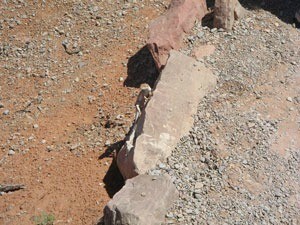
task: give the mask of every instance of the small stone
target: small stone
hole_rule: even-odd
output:
[[[38,124],[34,124],[33,127],[35,129],[37,129],[39,127]]]
[[[49,152],[53,151],[53,147],[52,146],[48,146],[47,145],[46,150]]]
[[[212,30],[211,28],[211,33],[213,33],[217,31],[218,29],[217,28],[213,28]]]
[[[109,140],[108,139],[105,143],[105,146],[110,146],[110,144],[111,144]]]
[[[121,76],[119,79],[120,82],[123,82],[124,80],[123,76],[122,78]]]
[[[195,185],[195,189],[202,189],[203,187],[203,183],[199,182],[198,181]]]
[[[198,32],[197,37],[200,38],[204,36],[204,32],[203,31],[199,31],[201,32]]]
[[[3,102],[2,104],[0,101],[0,108],[4,108]]]
[[[166,167],[166,165],[162,163],[160,163],[159,166],[160,169],[165,169]]]
[[[8,151],[8,155],[14,155],[15,153],[15,151],[11,149]]]
[[[286,100],[290,102],[294,101],[293,100],[292,97],[287,97],[287,99]]]
[[[174,214],[171,212],[170,212],[166,214],[166,218],[174,218]]]
[[[203,157],[201,157],[200,160],[203,164],[205,162],[205,158]]]
[[[8,110],[4,110],[3,113],[3,115],[9,115],[10,111]]]

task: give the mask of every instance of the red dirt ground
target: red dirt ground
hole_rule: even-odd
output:
[[[1,195],[0,199],[0,225],[34,224],[33,218],[43,212],[54,215],[56,224],[94,224],[102,215],[103,208],[113,194],[120,186],[119,174],[113,173],[108,181],[103,180],[112,162],[112,157],[99,158],[106,150],[106,145],[122,140],[131,123],[133,112],[133,106],[138,89],[123,86],[122,78],[126,79],[127,75],[126,63],[145,43],[147,31],[146,26],[151,20],[159,15],[165,8],[164,4],[153,1],[141,7],[141,3],[131,3],[104,1],[50,1],[45,4],[20,1],[0,1],[0,33],[1,47],[8,44],[9,50],[0,52],[0,101],[4,106],[0,111],[0,184],[24,184],[26,189]],[[64,38],[83,47],[82,54],[68,55],[61,44]],[[123,12],[121,19],[113,15],[118,12]],[[25,46],[29,43],[35,43],[28,51]],[[15,155],[8,155],[9,150],[13,150]],[[8,109],[9,115],[2,114]],[[64,29],[64,32],[58,32],[59,29]]]

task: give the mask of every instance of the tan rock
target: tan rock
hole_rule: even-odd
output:
[[[155,167],[158,161],[163,161],[170,155],[172,150],[183,135],[187,134],[193,123],[193,116],[196,112],[199,101],[211,90],[216,86],[216,78],[209,69],[205,67],[203,63],[198,62],[194,59],[172,49],[166,66],[161,73],[152,97],[143,111],[137,123],[136,137],[134,139],[134,146],[130,149],[124,145],[117,157],[117,163],[121,173],[126,180],[139,174],[143,174],[150,169]]]
[[[140,176],[127,180],[125,185],[113,198],[107,205],[104,210],[104,225],[144,225],[148,224],[155,225],[159,225],[163,223],[165,214],[167,213],[167,209],[171,207],[173,202],[178,198],[178,193],[169,176],[166,175],[162,176],[138,175]]]
[[[193,51],[192,55],[195,56],[196,60],[197,58],[198,60],[203,58],[209,56],[214,53],[215,49],[215,46],[213,45],[203,45],[196,47]]]
[[[191,30],[196,20],[200,20],[204,17],[207,12],[207,6],[205,0],[172,0],[172,1],[167,12],[150,23],[149,28],[149,38],[147,42],[147,45],[155,61],[157,68],[159,69],[166,64],[169,55],[169,51],[172,49],[178,50],[181,46],[183,38],[183,35]]]

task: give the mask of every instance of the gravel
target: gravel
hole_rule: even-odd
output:
[[[194,31],[186,38],[186,47],[180,51],[190,55],[194,47],[205,44],[212,44],[216,46],[216,52],[203,60],[206,65],[212,69],[219,78],[218,86],[215,91],[209,94],[199,105],[194,124],[188,135],[182,138],[167,161],[159,163],[157,167],[148,173],[153,174],[170,174],[180,194],[180,198],[166,216],[166,224],[299,224],[299,203],[300,184],[299,163],[300,159],[299,148],[289,148],[287,157],[280,156],[270,150],[275,140],[281,123],[287,118],[264,116],[259,109],[264,104],[259,102],[269,95],[280,99],[281,90],[275,88],[268,93],[261,91],[269,83],[280,83],[282,90],[298,87],[291,87],[289,82],[285,82],[275,71],[272,80],[268,80],[266,73],[277,66],[284,65],[288,67],[288,72],[285,76],[286,80],[290,80],[300,62],[300,55],[295,43],[300,33],[290,25],[284,23],[267,11],[259,10],[254,10],[246,17],[235,24],[232,32],[226,32],[206,27],[202,28],[200,23],[196,25]],[[293,98],[289,96],[281,101],[291,104]],[[288,113],[290,107],[286,106],[283,110]],[[296,105],[297,111],[299,116],[300,106]]]

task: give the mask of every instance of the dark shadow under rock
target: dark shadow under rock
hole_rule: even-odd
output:
[[[124,180],[117,166],[115,159],[114,159],[107,172],[103,180],[105,185],[105,188],[110,198],[112,198],[116,192],[117,193],[124,185]]]
[[[275,15],[284,22],[287,23],[292,24],[296,21],[294,21],[296,11],[300,8],[300,1],[298,0],[239,0],[242,5],[247,9],[251,10],[254,9],[263,9],[270,12]]]
[[[116,153],[117,154],[119,150],[120,150],[123,145],[125,141],[123,140],[119,141],[118,141],[108,146],[104,153],[101,154],[98,159],[101,159],[109,157],[113,157],[114,153]]]
[[[125,86],[134,87],[138,87],[143,83],[147,83],[152,87],[153,87],[157,78],[158,78],[159,72],[156,67],[155,64],[154,60],[147,46],[145,46],[141,49],[134,55],[128,60],[127,67],[127,73],[128,77],[126,79],[124,83]]]

